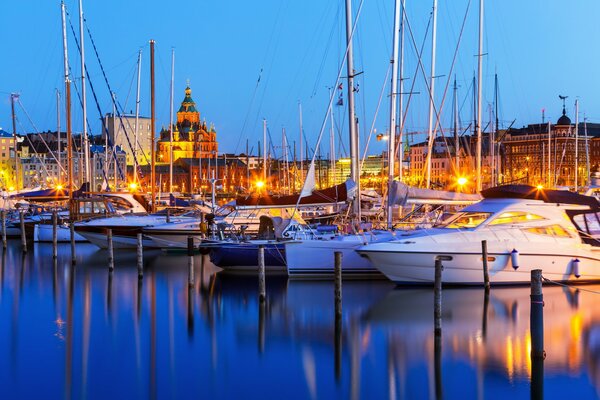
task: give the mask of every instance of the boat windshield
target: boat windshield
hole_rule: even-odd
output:
[[[490,212],[461,212],[433,226],[437,228],[459,229],[474,228],[480,225],[489,218],[493,214]]]

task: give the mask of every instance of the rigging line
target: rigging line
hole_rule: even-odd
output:
[[[364,0],[361,0],[359,5],[349,38],[348,38],[343,58],[338,69],[338,73],[333,87],[338,87],[340,81],[344,66],[346,62],[351,44],[355,34],[357,25],[360,18]],[[333,101],[337,94],[335,91],[331,91],[327,112],[326,112],[322,122],[315,149],[318,149],[322,139],[328,120],[329,113],[333,106]],[[293,218],[298,209],[302,197],[298,195],[298,199],[291,217]],[[314,151],[311,161],[309,169],[314,168],[314,162],[318,151]],[[308,180],[308,174],[303,186],[302,191],[304,191],[304,186]]]
[[[238,137],[238,141],[235,148],[235,152],[237,153],[237,148],[238,150],[239,146],[241,140],[244,135],[244,133],[252,106],[256,97],[257,92],[261,79],[263,71],[263,68],[261,67],[252,95],[251,100],[246,113],[240,134]]]
[[[436,125],[434,130],[432,131],[434,136],[438,128],[440,128],[440,132],[444,132],[439,126],[440,117],[440,113],[438,109],[435,105],[434,99],[433,99],[429,84],[427,80],[427,75],[425,71],[423,66],[421,57],[418,57],[417,69],[420,69],[423,75],[427,92],[429,96],[429,101],[431,102],[433,111],[434,111],[436,118]],[[409,18],[407,16],[406,20],[406,24],[409,30],[411,41],[415,49],[416,45],[412,29]],[[471,0],[469,0],[463,22],[463,30],[466,21],[466,17],[470,6]],[[444,100],[446,95],[451,75],[449,75],[446,86],[444,96]],[[458,43],[455,51],[452,66],[454,66],[458,49]],[[427,168],[426,164],[422,168]],[[435,77],[431,77],[431,79],[435,79]],[[406,10],[404,11],[406,16]]]
[[[444,129],[441,125],[441,121],[440,117],[444,107],[448,90],[453,72],[456,62],[459,48],[462,41],[465,26],[471,2],[471,0],[468,1],[458,39],[455,49],[450,69],[444,90],[442,100],[439,109],[439,111],[436,116],[436,123],[435,127],[433,131],[435,133],[439,129],[442,137],[444,141],[445,146],[448,157],[451,158],[449,146],[444,133]],[[457,167],[452,164],[451,165],[452,169]],[[455,174],[458,171],[454,171]]]
[[[39,131],[35,125],[27,111],[21,102],[19,97],[17,97],[17,103],[18,103],[25,114],[27,118],[33,127],[35,131],[35,133],[39,135],[39,136],[46,148],[50,153],[52,157],[60,167],[63,173],[66,173],[65,169],[58,162],[57,158],[43,137],[39,132]]]
[[[375,122],[376,122],[381,103],[387,86],[387,80],[388,80],[392,64],[390,62],[386,73],[377,105],[368,137],[367,142],[366,142],[362,159],[361,158],[360,170],[362,170],[364,164],[365,158],[366,160],[369,145],[374,129]],[[390,135],[395,134],[395,129],[390,128]]]
[[[109,138],[108,129],[105,125],[105,121],[102,113],[92,80],[90,79],[90,75],[86,64],[85,69],[87,80],[89,85],[98,111],[103,128],[103,131],[106,132],[106,137]],[[81,49],[71,20],[69,15],[69,23],[78,51],[81,52]],[[83,102],[79,91],[77,86],[75,82],[74,83],[75,90],[81,106],[83,107]],[[108,182],[107,170],[106,172],[103,164],[102,173],[104,179]],[[89,121],[85,121],[88,127],[88,132],[92,131]],[[75,138],[72,138],[73,143],[71,143],[76,145]],[[72,76],[71,68],[69,64],[69,71]]]
[[[543,276],[542,277],[543,281],[559,286],[570,288],[574,289],[578,291],[583,291],[588,292],[594,294],[600,294],[600,291],[595,291],[588,289],[583,288],[573,285],[571,285],[551,280]]]
[[[37,159],[44,170],[47,176],[49,176],[50,175],[46,166],[41,160],[41,157],[33,143],[30,138],[29,135],[25,134],[25,137],[31,146]],[[25,131],[24,127],[19,119],[17,119],[19,125],[23,131]]]
[[[84,19],[87,32],[89,37],[102,73],[105,82],[110,93],[113,93],[101,60],[94,40],[86,20]],[[112,104],[113,104],[118,112],[119,122],[129,146],[132,151],[135,165],[138,165],[135,149],[132,145],[124,125],[121,114],[119,111],[119,106],[114,97],[110,95]],[[112,157],[116,163],[117,169],[121,178],[124,180],[125,176],[118,161],[116,153],[116,145],[112,143],[108,134],[108,130],[102,117],[104,127],[106,128],[106,136],[109,146],[113,149],[112,153]],[[95,94],[93,94],[100,112],[101,112]]]

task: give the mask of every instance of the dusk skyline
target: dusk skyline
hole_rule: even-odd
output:
[[[178,107],[188,80],[202,118],[215,125],[222,152],[244,152],[246,138],[256,155],[256,142],[262,138],[262,119],[266,117],[275,146],[281,142],[281,130],[285,127],[289,142],[298,141],[299,122],[298,103],[302,104],[304,130],[309,146],[313,146],[327,110],[329,88],[333,86],[345,47],[344,2],[313,2],[267,1],[226,6],[216,3],[108,2],[96,3],[84,1],[84,14],[111,86],[126,113],[134,109],[137,50],[143,50],[141,114],[149,116],[149,39],[156,40],[157,129],[168,124],[171,48],[175,49],[174,109]],[[574,122],[574,99],[580,98],[580,120],[600,121],[600,101],[594,95],[597,84],[594,78],[597,57],[587,44],[600,32],[592,17],[600,12],[600,5],[592,2],[565,5],[558,1],[487,3],[485,9],[483,126],[488,122],[488,107],[493,101],[494,72],[499,75],[499,115],[502,128],[516,120],[514,127],[540,122],[543,108],[547,119],[555,123],[563,107],[557,95],[567,95],[567,112]],[[17,133],[56,130],[56,89],[63,91],[60,2],[42,2],[31,9],[17,3],[4,2],[0,11],[8,23],[0,35],[5,60],[0,67],[0,126],[12,133],[9,93],[16,92],[36,127],[18,106]],[[363,72],[358,78],[357,109],[363,143],[372,125],[379,133],[388,131],[388,81],[377,118],[373,121],[390,58],[393,2],[366,1],[360,14],[354,47],[356,72]],[[468,1],[438,3],[436,104],[441,104],[448,77],[456,75],[459,87],[460,114],[465,128],[472,117],[471,81],[476,70],[478,4],[471,1],[455,68],[450,75],[451,64]],[[425,42],[422,61],[428,74],[431,42],[430,32],[423,38],[430,19],[431,2],[407,2],[407,15],[417,48]],[[418,71],[410,103],[405,131],[424,131],[427,127],[427,98],[422,72]],[[86,34],[86,61],[103,115],[113,110],[90,37]],[[416,55],[407,25],[405,48],[405,92],[415,79]],[[79,56],[68,25],[69,56],[75,84],[79,83]],[[100,116],[88,87],[88,117],[94,134],[101,134]],[[345,107],[334,107],[338,135],[347,143],[347,116]],[[442,114],[443,126],[450,127],[452,95],[450,82]],[[78,34],[78,1],[65,1],[73,27]],[[81,132],[81,112],[74,94],[73,131]],[[385,145],[372,139],[369,152],[381,153]],[[347,144],[337,151],[347,155]],[[64,130],[64,108],[61,104],[62,124]],[[352,4],[356,15],[360,2]]]

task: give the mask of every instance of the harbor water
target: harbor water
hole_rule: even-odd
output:
[[[435,339],[432,287],[398,287],[386,280],[344,280],[342,290],[342,318],[336,320],[333,280],[290,280],[284,275],[266,275],[266,302],[259,303],[257,275],[228,275],[211,264],[206,256],[194,255],[194,280],[189,284],[188,255],[144,251],[144,276],[138,280],[135,251],[115,251],[115,271],[108,272],[108,252],[89,244],[77,244],[77,263],[72,267],[69,244],[59,245],[57,261],[52,258],[52,244],[34,244],[23,254],[19,240],[10,241],[0,260],[0,380],[3,398],[110,399],[169,398],[246,399],[524,399],[541,395],[545,398],[597,398],[600,394],[600,286],[565,287],[544,285],[544,345],[546,359],[534,366],[530,358],[529,287],[492,287],[488,297],[482,288],[444,288],[442,295],[442,336]]]

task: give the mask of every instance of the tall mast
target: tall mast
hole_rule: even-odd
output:
[[[578,132],[579,122],[578,118],[579,110],[579,103],[577,98],[575,101],[575,136],[575,170],[574,174],[575,182],[575,192],[579,191],[578,190],[578,163],[579,161],[578,156],[579,158],[578,149]]]
[[[65,110],[67,145],[67,159],[68,189],[70,210],[72,207],[73,177],[72,148],[72,138],[71,115],[71,99],[69,71],[66,26],[66,11],[64,1],[61,2],[62,20],[63,48],[64,62],[65,97]]]
[[[266,184],[267,182],[267,145],[266,141],[267,131],[267,123],[266,119],[263,119],[263,183]]]
[[[82,106],[83,118],[82,142],[83,146],[84,154],[85,179],[91,186],[91,173],[89,139],[87,129],[87,115],[86,92],[85,69],[84,33],[83,32],[83,15],[82,0],[79,0],[79,15],[80,41],[81,87]]]
[[[302,105],[299,101],[298,105],[299,109],[299,125],[300,133],[299,131],[300,143],[300,180],[303,181],[304,179],[304,169],[303,164],[304,166],[303,157],[303,126],[302,109]]]
[[[548,162],[547,169],[548,179],[547,184],[548,188],[552,187],[552,175],[551,170],[552,172],[551,165],[551,123],[552,122],[548,121]]]
[[[500,171],[499,165],[500,161],[498,157],[496,157],[496,140],[498,140],[499,123],[498,110],[498,95],[499,91],[498,82],[498,77],[495,73],[495,89],[494,104],[495,110],[494,112],[495,120],[494,139],[491,144],[492,150],[492,163],[491,167],[492,175],[494,178],[492,182],[492,186],[498,185],[498,176],[494,171]],[[543,176],[543,172],[539,175]],[[543,179],[540,180],[543,181]]]
[[[430,188],[431,178],[431,162],[434,140],[433,121],[435,86],[435,71],[436,49],[437,16],[437,0],[433,0],[432,17],[432,37],[431,60],[429,95],[428,129],[428,148],[426,156],[426,188]]]
[[[453,90],[454,90],[453,96],[454,110],[454,120],[453,124],[455,148],[455,168],[456,174],[460,174],[459,156],[460,152],[460,148],[458,130],[458,108],[457,85],[456,76],[455,74],[454,82],[454,86]]]
[[[388,152],[388,190],[387,215],[387,225],[388,229],[392,229],[393,225],[392,216],[393,218],[393,206],[390,201],[392,192],[392,185],[395,171],[396,127],[397,124],[396,117],[397,83],[398,71],[398,52],[400,13],[400,0],[395,0],[395,6],[394,19],[393,38],[392,57],[390,61],[392,69],[390,103],[390,122],[389,129]]]
[[[330,107],[330,125],[331,123],[330,130],[330,166],[329,170],[332,177],[331,182],[331,186],[336,184],[336,164],[335,141],[334,121],[333,114],[333,107]],[[331,97],[331,93],[332,89],[330,89],[330,99]]]
[[[589,189],[589,187],[591,183],[590,159],[589,154],[589,144],[587,130],[587,119],[584,112],[584,131],[585,139],[586,161],[586,185]]]
[[[19,191],[19,163],[17,149],[18,151],[18,145],[16,127],[15,101],[18,99],[18,94],[12,92],[10,96],[11,98],[11,110],[13,133],[13,144],[14,152],[15,174],[15,190]]]
[[[170,106],[169,129],[169,138],[170,142],[169,149],[169,192],[172,193],[173,191],[173,115],[174,81],[174,64],[175,58],[174,53],[174,49],[172,49],[171,77],[170,98]],[[191,184],[190,186],[190,194],[191,192]]]
[[[359,222],[361,217],[360,198],[360,182],[359,159],[359,150],[358,137],[355,112],[354,107],[354,76],[353,57],[352,34],[352,17],[351,0],[346,0],[346,35],[348,48],[347,55],[347,71],[349,119],[350,150],[351,156],[351,177],[356,185],[356,195],[353,204],[353,213]]]
[[[136,101],[135,128],[134,131],[134,150],[133,148],[134,168],[133,174],[134,180],[133,180],[137,185],[138,179],[137,171],[138,167],[137,155],[137,150],[139,147],[139,136],[138,138],[139,130],[139,113],[140,99],[140,95],[141,73],[142,51],[140,48],[138,55],[138,69],[137,78]]]
[[[482,159],[482,148],[481,125],[481,117],[482,109],[481,105],[482,101],[482,68],[483,46],[483,23],[484,1],[480,0],[479,5],[479,40],[478,61],[477,102],[477,119],[476,123],[477,135],[476,158],[476,172],[477,192],[482,191],[482,179],[481,175]]]
[[[398,72],[399,76],[398,83],[399,87],[398,92],[399,96],[397,101],[398,105],[397,115],[398,114],[397,124],[399,128],[398,139],[398,151],[399,155],[398,159],[399,163],[398,170],[399,170],[398,177],[401,182],[403,179],[403,159],[404,155],[403,138],[403,86],[404,88],[403,79],[404,49],[404,26],[405,14],[404,10],[405,4],[405,0],[402,0],[401,5],[400,32],[400,42],[399,59]]]
[[[249,156],[249,142],[247,137],[246,142],[246,189],[249,190],[250,184],[250,175]]]
[[[154,49],[155,41],[150,39],[150,73],[151,95],[151,168],[151,176],[150,180],[151,192],[151,211],[156,212],[156,198],[155,177],[155,147],[156,143],[155,130],[155,83],[154,78],[155,74],[154,57]]]
[[[117,144],[116,146],[117,141],[118,129],[115,116],[116,116],[116,94],[117,93],[113,92],[113,141],[112,145],[113,165],[113,179],[114,191],[117,191],[118,182],[117,171],[118,167],[117,162]]]
[[[61,134],[60,129],[61,131],[60,120],[60,91],[56,88],[56,101],[57,123],[57,142],[58,162],[59,166],[58,171],[58,178],[57,182],[62,184],[62,171],[61,148]]]

